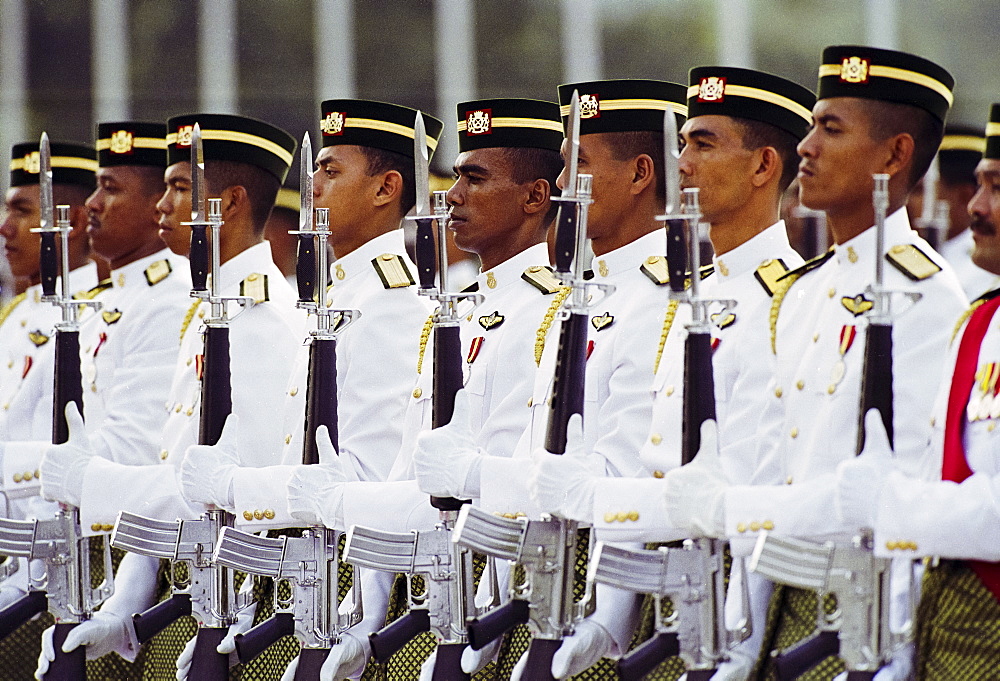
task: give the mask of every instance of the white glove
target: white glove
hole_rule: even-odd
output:
[[[434,668],[436,663],[437,650],[436,648],[422,665],[420,671],[419,681],[433,681]]]
[[[366,640],[364,644],[349,631],[342,634],[340,643],[333,646],[320,671],[320,681],[332,681],[336,679],[353,678],[359,678],[365,669],[370,652]],[[299,661],[298,655],[289,665],[281,677],[281,681],[293,681]]]
[[[914,643],[909,643],[897,651],[893,656],[889,664],[881,668],[874,677],[874,681],[908,681],[912,678],[913,668],[913,658],[915,651]],[[847,672],[843,672],[833,679],[835,681],[846,681],[847,677]]]
[[[343,468],[345,462],[340,460],[332,443],[327,427],[321,425],[316,432],[316,439],[319,455],[319,464],[298,466],[287,483],[287,502],[289,515],[313,525],[324,524],[332,528],[343,529],[343,503],[344,495],[343,486],[349,479]]]
[[[232,511],[234,506],[233,475],[236,469],[241,465],[237,448],[237,435],[239,427],[239,416],[230,413],[217,444],[213,445],[192,445],[187,449],[181,465],[181,485],[184,496],[190,502],[215,505],[221,508]]]
[[[240,634],[244,634],[253,626],[253,622],[256,611],[256,602],[238,612],[236,622],[230,626],[225,636],[215,650],[220,654],[230,655],[230,667],[236,665],[239,661],[235,654],[236,650],[235,637]],[[186,681],[192,665],[197,636],[189,640],[176,661],[176,680],[181,681]]]
[[[64,409],[68,427],[68,438],[67,442],[49,448],[42,457],[40,465],[41,478],[40,495],[48,501],[55,501],[78,507],[81,502],[84,476],[88,463],[95,454],[91,447],[84,422],[75,402],[69,402]]]
[[[25,591],[19,587],[5,584],[0,587],[0,610],[3,610],[27,594]]]
[[[564,639],[562,644],[553,656],[551,672],[556,679],[561,679],[578,674],[589,668],[610,652],[614,644],[611,635],[599,624],[589,619],[584,619],[576,628],[574,633]],[[511,681],[520,681],[529,655],[523,654],[511,674]]]
[[[842,523],[857,528],[874,526],[881,491],[887,477],[893,470],[893,457],[887,434],[879,412],[875,409],[870,409],[865,416],[865,445],[860,455],[842,462],[838,465],[836,475],[835,507],[838,517]]]
[[[690,531],[694,536],[722,536],[724,532],[724,493],[729,481],[722,467],[718,444],[718,432],[716,422],[710,419],[702,423],[700,432],[701,445],[697,454],[691,462],[668,472],[665,477],[666,509],[672,526]]]
[[[568,422],[566,451],[564,455],[552,455],[543,448],[537,448],[533,454],[533,463],[528,478],[528,486],[532,499],[541,510],[567,519],[591,522],[593,514],[595,491],[600,478],[585,464],[585,458],[582,420],[579,414],[573,414]]]
[[[67,653],[71,652],[80,646],[86,646],[86,659],[91,660],[96,659],[127,644],[129,622],[115,614],[97,611],[91,619],[76,626],[68,634],[62,646],[62,652]],[[51,662],[55,660],[55,650],[53,642],[54,626],[50,626],[42,633],[42,646],[35,675],[36,679],[43,679],[49,668]]]
[[[434,496],[465,499],[480,497],[480,475],[483,453],[476,444],[469,422],[469,399],[465,390],[460,390],[456,395],[452,419],[447,425],[423,432],[418,436],[414,453],[414,473],[421,491]]]
[[[473,650],[472,646],[467,646],[463,652],[461,660],[461,666],[463,671],[467,674],[473,675],[477,673],[497,657],[503,638],[499,637],[479,650]]]

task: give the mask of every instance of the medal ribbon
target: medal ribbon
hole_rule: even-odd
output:
[[[839,340],[839,352],[841,356],[847,355],[845,354],[852,346],[857,334],[856,325],[844,325],[841,330]]]

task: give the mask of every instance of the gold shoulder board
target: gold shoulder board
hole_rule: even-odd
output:
[[[669,283],[669,276],[666,258],[663,256],[648,256],[640,267],[640,271],[650,279],[655,285],[665,285]]]
[[[714,273],[714,265],[706,265],[699,268],[700,280],[704,280],[705,279]]]
[[[943,269],[932,260],[916,246],[912,244],[898,244],[890,248],[885,257],[894,266],[911,280],[918,281],[929,278]]]
[[[255,303],[262,303],[269,300],[268,276],[256,272],[248,275],[244,280],[240,282],[240,295],[252,298]]]
[[[779,277],[779,281],[786,280],[792,278],[796,279],[802,275],[815,269],[826,263],[835,253],[834,249],[830,248],[826,252],[807,261],[798,267],[787,272]]]
[[[87,291],[81,291],[73,294],[73,298],[77,300],[91,300],[104,291],[112,287],[112,283],[111,279],[106,279]]]
[[[154,262],[145,269],[144,273],[149,286],[154,286],[168,277],[172,270],[169,260],[163,259]]]
[[[755,277],[762,286],[769,296],[773,296],[777,286],[778,281],[784,274],[788,272],[788,268],[781,259],[769,259],[758,266],[755,272]]]
[[[408,287],[416,283],[401,256],[389,253],[385,253],[373,259],[372,263],[383,284],[386,289]]]
[[[550,267],[537,265],[529,267],[522,273],[521,278],[539,290],[542,294],[547,295],[557,292],[563,285],[560,280],[556,277]]]

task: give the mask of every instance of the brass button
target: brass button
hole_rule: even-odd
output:
[[[92,383],[91,386],[91,391],[96,393],[97,392],[97,388],[95,383]]]
[[[827,393],[831,395],[835,393],[836,389],[836,385],[834,384],[830,384],[827,389]]]
[[[111,524],[104,524],[101,529],[105,532],[109,532],[113,530],[115,525]]]
[[[100,532],[102,527],[102,523],[93,523],[91,526],[91,530],[95,532]]]
[[[658,433],[653,433],[650,439],[650,440],[653,445],[657,445],[661,444],[662,440],[662,436]]]
[[[800,379],[796,382],[796,386],[799,391],[800,389],[800,391],[804,389],[804,381]]]
[[[179,403],[177,403],[174,409],[175,413],[180,413],[182,409],[182,405]]]
[[[255,281],[259,278],[257,273],[250,273],[252,274],[248,275],[246,279],[251,282]]]
[[[638,521],[639,517],[640,517],[638,511],[632,510],[628,512],[628,520],[633,521],[633,522]]]
[[[616,514],[613,512],[609,512],[604,514],[604,520],[606,523],[610,523],[615,522],[616,518]]]
[[[242,515],[246,521],[252,521],[254,516],[252,512],[248,511],[244,511]]]
[[[774,392],[776,398],[781,398],[783,394],[783,390],[780,386],[776,388]]]
[[[737,524],[736,528],[738,533],[745,533],[747,529],[747,528],[746,524],[741,522]]]
[[[421,397],[422,393],[422,389],[418,387],[413,390],[412,394],[413,398],[417,399]]]
[[[762,524],[762,528],[769,531],[774,529],[774,524],[773,522],[769,520],[765,520]]]
[[[790,432],[790,435],[793,439],[798,437],[799,431],[797,427],[793,427]]]
[[[830,288],[828,292],[828,296],[829,298],[833,298],[836,294],[836,292],[835,288]]]
[[[199,318],[204,318],[206,313],[204,309],[200,309],[202,310],[199,310],[198,315]]]
[[[757,521],[752,521],[749,526],[751,531],[756,532],[760,530],[761,528],[761,524]]]
[[[532,407],[533,403],[533,398],[530,398],[530,396],[527,402],[527,405],[529,408]]]
[[[892,551],[896,549],[898,544],[894,541],[887,541],[885,545],[887,550]]]
[[[186,365],[189,366],[192,364],[192,358],[189,357],[186,361]]]
[[[10,406],[10,403],[8,402],[6,403],[4,403],[3,408],[5,410],[9,410]]]
[[[271,509],[265,509],[263,513],[263,514],[266,519],[270,520],[274,519],[275,515],[275,512]]]
[[[931,417],[930,420],[930,426],[933,427],[936,425],[936,417]]]
[[[659,470],[654,470],[652,474],[653,477],[658,479],[662,479],[665,475],[663,471]]]
[[[257,520],[262,520],[264,516],[262,511],[258,510],[260,509],[255,509],[253,513],[253,517]]]
[[[675,389],[673,385],[671,385],[666,387],[665,392],[666,396],[671,396],[674,392]]]
[[[285,438],[285,445],[290,444],[291,440],[292,440],[292,436],[291,434],[287,434]]]
[[[789,485],[793,484],[793,478],[792,476],[788,476],[785,481],[785,484]]]
[[[37,468],[34,472],[35,477],[36,479],[40,479],[40,470],[38,469]]]
[[[12,477],[14,483],[19,483],[22,481],[22,477],[20,473],[14,473]]]
[[[188,408],[185,412],[186,415],[188,416],[192,416],[194,411],[193,408]]]
[[[23,475],[23,479],[26,483],[27,482],[32,480],[34,476],[32,471],[25,471]]]
[[[813,343],[818,342],[819,337],[819,333],[817,331],[813,336]]]
[[[298,391],[298,387],[294,387],[289,390],[289,395],[293,397],[297,395]]]
[[[168,450],[164,449],[163,451],[162,449],[159,455],[161,460],[165,460],[167,459],[169,455]]]
[[[914,542],[910,541],[912,542],[909,542],[909,548],[914,551],[918,551],[918,545]]]
[[[624,511],[619,511],[616,516],[618,521],[620,522],[624,522],[628,518],[628,514]]]
[[[9,360],[7,365],[8,369],[13,367],[14,363],[13,360]],[[85,352],[89,353],[89,349]]]

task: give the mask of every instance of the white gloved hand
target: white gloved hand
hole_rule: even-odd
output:
[[[471,430],[469,418],[470,409],[468,396],[465,390],[460,390],[456,395],[452,419],[447,425],[423,432],[418,436],[414,453],[414,473],[421,491],[434,496],[466,499],[480,497],[480,473],[483,454],[476,443]]]
[[[341,637],[340,643],[332,648],[320,671],[320,681],[332,681],[347,678],[359,678],[363,672],[371,653],[366,634],[362,640],[351,631],[346,631]]]
[[[703,421],[700,432],[701,445],[697,454],[691,462],[668,472],[665,477],[666,506],[670,524],[675,527],[687,530],[696,536],[718,537],[724,534],[724,492],[729,483],[721,463],[718,444],[718,431],[715,419]]]
[[[68,439],[65,443],[50,447],[42,457],[40,465],[41,480],[40,495],[47,500],[60,502],[79,507],[81,501],[84,476],[88,463],[95,454],[91,446],[84,422],[75,402],[69,402],[65,409],[68,428]]]
[[[129,622],[115,614],[97,611],[91,619],[76,626],[68,634],[62,646],[62,653],[69,653],[81,646],[86,646],[86,659],[91,660],[96,659],[114,650],[127,646]],[[42,633],[42,646],[35,675],[36,679],[43,679],[55,657],[55,648],[53,642],[54,626],[50,626]]]
[[[230,655],[229,666],[235,666],[239,662],[236,652],[235,637],[239,634],[244,634],[252,627],[256,608],[256,602],[241,610],[237,615],[237,620],[229,628],[226,635],[215,650],[220,654]],[[197,635],[189,640],[176,661],[176,680],[181,681],[187,681],[193,659]]]
[[[221,508],[232,511],[234,506],[233,479],[234,472],[241,464],[237,448],[237,436],[239,428],[239,416],[230,413],[217,444],[213,445],[192,445],[187,449],[181,465],[181,485],[184,496],[190,502],[215,505]]]
[[[887,434],[879,412],[871,408],[865,415],[865,445],[860,455],[842,462],[838,465],[836,475],[835,507],[839,521],[854,528],[874,527],[881,491],[886,479],[893,469],[893,457]]]
[[[25,591],[19,587],[3,584],[0,588],[0,610],[3,610],[27,594]]]
[[[614,645],[611,635],[599,624],[589,619],[585,619],[577,625],[575,632],[570,636],[564,638],[562,644],[553,655],[551,672],[554,678],[561,679],[578,674],[591,667],[612,650]],[[520,681],[529,655],[523,654],[511,674],[511,681]]]
[[[479,650],[473,650],[472,646],[467,646],[463,652],[461,660],[461,666],[463,671],[467,674],[473,675],[477,673],[482,669],[490,662],[496,659],[504,637],[499,637]]]
[[[319,464],[298,466],[287,483],[287,503],[289,515],[313,525],[324,524],[332,528],[343,529],[343,503],[344,495],[343,486],[349,479],[343,467],[347,463],[339,458],[330,438],[329,432],[326,426],[320,426],[316,432],[316,440],[319,454]]]
[[[889,664],[882,667],[876,674],[873,681],[908,681],[912,678],[915,649],[915,644],[911,642],[899,649],[893,656]],[[846,681],[848,672],[843,672],[834,678],[834,681]]]
[[[533,500],[541,510],[568,519],[588,522],[592,521],[595,492],[600,476],[596,475],[585,463],[584,441],[582,420],[579,414],[573,414],[568,422],[566,452],[562,455],[554,455],[539,447],[533,454],[533,463],[528,478],[529,491]]]
[[[420,671],[420,675],[418,681],[433,681],[434,668],[436,664],[437,650],[436,648],[422,665]]]

